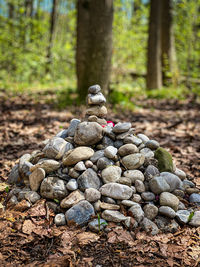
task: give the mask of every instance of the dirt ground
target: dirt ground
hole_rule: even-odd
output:
[[[30,209],[26,209],[23,202],[14,209],[9,208],[4,211],[0,205],[0,266],[87,266],[177,266],[200,266],[200,228],[182,227],[174,234],[160,234],[153,237],[148,235],[139,229],[130,233],[116,224],[110,224],[112,231],[108,233],[93,234],[86,229],[70,228],[66,226],[58,227],[53,226],[53,212],[47,209],[45,201],[41,200]],[[48,100],[55,99],[55,94],[50,90],[47,95],[40,93],[37,97],[26,94],[15,96],[0,89],[0,176],[1,182],[6,181],[8,174],[18,158],[25,153],[42,148],[42,141],[53,136],[59,131],[69,125],[69,121],[73,118],[83,118],[85,107],[70,106],[61,111],[56,110],[52,104],[45,104],[48,96]],[[187,173],[187,178],[194,181],[200,189],[200,105],[192,99],[185,101],[148,100],[142,99],[136,103],[142,107],[134,112],[120,110],[115,113],[109,111],[107,119],[115,122],[122,121],[130,121],[136,129],[136,133],[141,132],[159,141],[162,147],[169,149],[177,166]],[[0,202],[4,205],[6,201],[7,193],[0,189]]]

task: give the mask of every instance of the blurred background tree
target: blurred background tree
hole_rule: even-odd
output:
[[[66,97],[68,92],[74,92],[83,100],[88,86],[93,83],[100,83],[109,95],[111,103],[118,103],[125,106],[135,97],[186,97],[190,94],[199,95],[200,77],[199,71],[200,63],[200,0],[114,0],[102,0],[100,4],[93,0],[0,0],[0,84],[1,88],[21,90],[49,88],[61,90]]]

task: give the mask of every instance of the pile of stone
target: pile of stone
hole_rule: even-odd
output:
[[[28,207],[44,197],[49,208],[54,209],[55,215],[55,225],[72,225],[87,226],[94,232],[104,228],[109,229],[106,223],[111,222],[120,223],[130,231],[139,226],[154,235],[160,231],[167,232],[175,232],[180,225],[188,224],[196,227],[200,226],[200,212],[197,208],[200,204],[200,194],[194,183],[187,179],[185,173],[176,167],[170,154],[160,146],[156,140],[151,140],[144,134],[135,135],[131,123],[127,122],[114,124],[106,121],[107,111],[105,106],[106,100],[99,85],[90,86],[87,101],[88,106],[84,122],[77,119],[72,119],[68,129],[63,130],[50,140],[47,140],[42,151],[35,151],[31,154],[26,154],[21,157],[9,175],[8,182],[16,185],[9,193],[9,205],[17,205],[21,201],[26,201]],[[185,203],[189,203],[186,208]]]

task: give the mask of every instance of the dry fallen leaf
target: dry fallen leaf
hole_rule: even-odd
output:
[[[34,222],[33,224],[31,220],[25,220],[22,227],[22,232],[26,234],[31,234],[35,228]]]
[[[85,245],[91,242],[95,242],[100,238],[99,235],[98,235],[94,233],[88,232],[85,232],[81,233],[76,236],[77,238],[78,244],[81,245]]]

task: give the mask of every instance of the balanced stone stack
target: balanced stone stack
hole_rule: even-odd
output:
[[[87,101],[88,106],[84,122],[74,118],[67,129],[63,130],[50,140],[47,140],[43,150],[24,155],[19,159],[19,163],[14,166],[8,178],[8,182],[16,185],[8,194],[8,205],[16,205],[21,201],[26,201],[28,208],[41,198],[46,198],[46,203],[55,213],[55,225],[67,225],[88,226],[90,230],[97,231],[104,228],[108,231],[110,225],[106,226],[106,222],[112,222],[119,223],[131,231],[138,226],[154,235],[161,231],[166,232],[175,232],[179,226],[186,224],[196,227],[200,226],[200,212],[198,208],[200,204],[200,194],[194,183],[187,179],[185,173],[176,167],[170,154],[155,140],[151,140],[144,134],[136,134],[130,122],[126,122],[114,124],[106,121],[107,110],[104,105],[106,100],[102,93],[99,85],[90,86]]]

